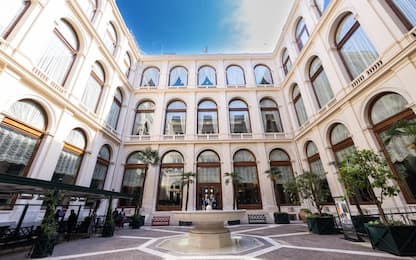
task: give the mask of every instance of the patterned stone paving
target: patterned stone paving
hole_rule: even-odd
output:
[[[187,253],[168,250],[160,245],[173,238],[184,236],[189,231],[189,227],[143,227],[139,230],[123,229],[117,230],[114,237],[110,238],[95,237],[90,239],[80,239],[58,244],[55,248],[52,259],[113,260],[138,259],[142,260],[159,259],[269,259],[273,260],[278,259],[324,260],[328,259],[361,259],[365,260],[386,259],[411,259],[413,258],[398,257],[378,251],[374,251],[368,242],[356,243],[344,240],[342,235],[318,235],[310,234],[304,224],[292,224],[288,225],[240,225],[230,227],[233,235],[242,238],[253,239],[257,241],[256,245],[241,251],[228,253],[220,252]],[[10,255],[1,256],[0,259],[14,260],[26,258],[27,251]]]

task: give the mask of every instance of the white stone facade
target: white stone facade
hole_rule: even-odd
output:
[[[0,46],[0,84],[2,91],[0,98],[0,121],[7,116],[8,107],[21,99],[30,99],[42,106],[47,115],[47,126],[26,176],[50,181],[69,132],[77,127],[86,133],[87,145],[75,184],[89,187],[100,148],[107,143],[113,151],[103,189],[120,191],[127,157],[133,152],[150,147],[158,151],[161,156],[168,151],[178,151],[184,156],[184,172],[196,172],[196,157],[204,150],[216,151],[221,161],[221,181],[223,209],[232,209],[232,186],[225,184],[223,173],[233,171],[233,154],[241,148],[252,152],[256,159],[262,207],[251,211],[267,213],[270,218],[277,209],[272,182],[264,173],[269,167],[269,153],[277,147],[288,153],[294,173],[310,169],[304,148],[308,140],[316,143],[333,197],[343,195],[343,189],[338,181],[334,155],[329,139],[329,132],[334,123],[342,123],[347,127],[356,147],[381,151],[368,116],[371,101],[382,92],[395,92],[405,98],[408,108],[416,112],[416,93],[414,83],[416,79],[416,30],[407,28],[385,0],[369,0],[361,1],[333,0],[321,16],[313,0],[296,0],[273,53],[262,54],[221,54],[149,56],[142,54],[120,15],[114,0],[100,0],[91,23],[80,4],[81,0],[32,0],[27,9],[16,19],[7,35],[3,31]],[[348,13],[352,13],[378,53],[378,59],[359,76],[351,80],[335,45],[335,32],[340,21]],[[62,17],[74,28],[79,40],[79,50],[63,86],[55,82],[37,68],[37,60],[57,24]],[[318,55],[335,97],[320,109],[313,91],[308,70],[311,58]],[[106,76],[96,111],[88,111],[81,101],[86,83],[95,60],[103,65]],[[219,133],[215,135],[197,135],[197,105],[203,99],[210,99],[218,105]],[[178,99],[186,103],[186,128],[184,136],[164,136],[165,110],[169,102]],[[158,211],[156,207],[160,167],[150,167],[144,189],[142,213],[149,217],[153,215],[170,215],[169,211]],[[229,102],[236,98],[246,101],[249,110],[251,134],[230,134]],[[155,102],[154,123],[149,136],[131,135],[137,106],[143,99]],[[266,97],[274,100],[278,105],[284,133],[264,133],[259,101]],[[216,87],[204,88],[197,85],[198,67],[209,65],[215,68],[217,79]],[[308,117],[306,122],[299,126],[291,95],[294,83],[299,86]],[[227,87],[226,68],[234,64],[243,67],[246,83],[244,87]],[[184,66],[188,72],[188,85],[180,88],[168,87],[169,71],[176,66]],[[116,129],[109,127],[106,122],[117,87],[122,91],[123,99]],[[254,67],[259,64],[269,66],[274,83],[264,86],[255,85]],[[160,69],[159,85],[155,87],[140,87],[143,70],[152,66]],[[298,47],[295,38],[295,28],[299,17],[303,17],[310,37],[301,51]],[[113,55],[105,46],[104,37],[110,21],[114,25],[118,37]],[[403,207],[416,204],[401,193],[397,197],[384,201],[386,207]],[[0,222],[15,222],[22,208],[0,210]],[[292,63],[292,69],[285,76],[281,55],[286,46]],[[39,221],[42,211],[37,207],[31,207],[25,222]],[[196,209],[196,184],[190,187],[189,209]],[[127,79],[124,61],[126,51],[130,54],[132,65]],[[296,212],[301,206],[282,206],[285,211]],[[104,214],[107,204],[102,202],[99,211]],[[36,197],[28,203],[39,204]],[[25,204],[27,200],[19,199],[15,202]],[[333,206],[327,205],[328,211],[334,212]],[[302,206],[310,207],[305,201]]]

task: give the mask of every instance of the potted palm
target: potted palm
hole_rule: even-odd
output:
[[[289,214],[286,212],[281,212],[280,195],[277,189],[277,183],[281,178],[281,174],[280,170],[276,167],[271,167],[271,168],[265,171],[265,174],[272,180],[274,191],[276,198],[276,202],[278,210],[278,212],[274,212],[273,214],[274,218],[274,222],[277,224],[290,224]]]
[[[289,186],[295,186],[297,190],[303,199],[312,201],[312,205],[317,211],[317,213],[307,215],[306,220],[309,229],[312,233],[319,234],[331,234],[335,233],[335,224],[333,216],[322,212],[323,206],[321,202],[321,198],[327,197],[329,191],[323,187],[322,179],[325,175],[324,173],[308,172],[304,172],[303,174],[296,177]]]
[[[346,184],[355,185],[362,188],[373,188],[375,192],[371,193],[372,199],[376,204],[380,217],[380,221],[370,222],[365,225],[370,240],[372,245],[373,249],[377,249],[401,256],[416,256],[416,226],[406,225],[396,220],[389,220],[386,216],[382,206],[384,198],[396,196],[400,191],[397,185],[398,178],[389,170],[386,160],[373,152],[374,151],[365,149],[355,151],[346,157],[344,166],[341,172],[340,180]]]
[[[185,206],[185,211],[189,210],[188,209],[189,193],[190,184],[191,184],[195,181],[193,180],[196,175],[195,173],[191,172],[186,172],[181,175],[181,181],[180,179],[181,184],[180,187],[181,185],[182,199],[184,196],[184,191],[186,186]],[[179,221],[179,225],[182,226],[188,226],[192,225],[192,222],[186,221]]]
[[[143,151],[142,151],[138,154],[138,158],[140,162],[144,165],[144,169],[143,184],[138,194],[136,202],[136,207],[134,215],[132,221],[131,225],[133,229],[137,229],[144,225],[145,220],[145,216],[140,215],[140,209],[142,205],[143,193],[145,185],[146,177],[148,172],[149,166],[154,166],[158,165],[159,161],[159,152],[150,148],[147,148]]]
[[[238,172],[229,172],[225,173],[225,175],[226,178],[225,183],[226,185],[231,184],[232,186],[233,192],[232,196],[233,200],[233,210],[236,210],[238,206],[237,203],[237,198],[238,184],[241,182],[242,178]],[[232,220],[227,222],[230,225],[236,225],[240,224],[240,220]]]
[[[103,227],[102,234],[103,237],[112,237],[114,233],[115,227],[115,225],[112,213],[112,197],[110,197],[105,220]]]
[[[55,244],[57,243],[58,237],[57,227],[58,225],[54,216],[55,215],[56,207],[61,197],[61,196],[58,190],[54,190],[45,195],[46,212],[41,225],[40,233],[35,241],[32,253],[31,254],[31,258],[41,258],[51,256],[53,252]]]

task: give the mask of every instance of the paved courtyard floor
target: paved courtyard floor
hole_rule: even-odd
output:
[[[291,224],[289,225],[242,225],[230,227],[233,237],[243,239],[249,239],[254,242],[248,247],[243,247],[240,251],[223,253],[219,252],[208,251],[201,254],[176,252],[171,250],[166,250],[162,245],[167,241],[173,238],[184,236],[189,231],[189,227],[151,227],[145,226],[138,230],[126,229],[117,230],[113,238],[96,237],[88,239],[81,239],[60,243],[55,247],[54,254],[50,259],[67,259],[96,260],[163,259],[280,259],[322,260],[343,259],[371,260],[382,259],[416,259],[407,257],[397,257],[393,255],[373,250],[369,242],[358,243],[344,240],[342,235],[318,235],[310,234],[305,224]],[[0,258],[9,260],[24,259],[26,252],[4,256]]]

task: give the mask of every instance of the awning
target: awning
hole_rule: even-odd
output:
[[[29,178],[25,177],[6,174],[0,174],[0,192],[4,194],[4,193],[15,194],[47,194],[51,190],[57,189],[61,192],[62,196],[69,197],[75,197],[93,199],[103,199],[111,197],[114,198],[125,198],[129,199],[134,198],[134,195],[123,193],[110,191],[91,188],[87,187],[68,184],[54,182],[37,179]]]

